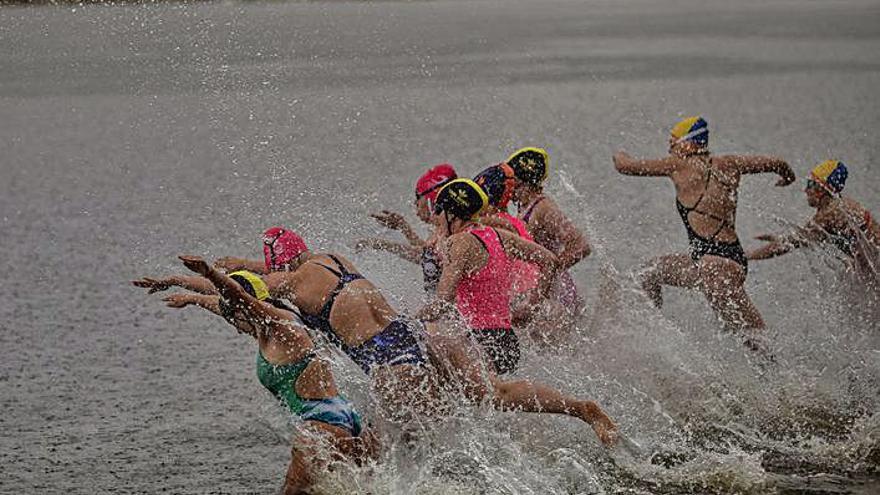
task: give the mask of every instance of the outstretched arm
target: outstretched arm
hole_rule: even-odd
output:
[[[216,295],[218,292],[212,283],[208,280],[202,277],[177,275],[157,279],[149,277],[144,277],[138,280],[132,281],[135,286],[148,289],[148,293],[153,293],[166,290],[171,287],[176,286],[198,293],[208,295]]]
[[[391,229],[400,231],[406,238],[410,245],[417,248],[421,248],[425,246],[425,241],[420,238],[403,216],[398,213],[383,209],[380,213],[370,214],[377,222],[386,227]]]
[[[553,283],[557,278],[560,267],[560,260],[552,252],[541,246],[533,242],[521,238],[506,231],[497,231],[501,239],[503,247],[508,254],[513,257],[520,260],[538,265],[541,271],[540,288],[540,295],[546,298],[550,292]]]
[[[266,268],[264,261],[233,257],[223,257],[218,259],[214,263],[214,268],[228,272],[226,273],[242,270],[246,270],[261,275],[266,274],[270,271]]]
[[[183,308],[189,305],[194,305],[207,310],[219,316],[225,316],[220,305],[220,297],[216,295],[206,295],[190,293],[176,293],[168,296],[163,299],[167,306],[173,308]],[[245,333],[255,338],[259,338],[255,331],[255,326],[243,324],[239,321],[228,321],[241,333]]]
[[[675,158],[669,157],[658,159],[635,159],[624,152],[618,152],[613,155],[613,160],[616,170],[625,175],[648,176],[668,176],[674,172],[677,162]]]
[[[449,251],[445,258],[447,261],[444,265],[438,285],[435,299],[417,313],[417,318],[426,321],[436,320],[455,307],[456,294],[457,288],[461,280],[475,269],[474,259],[478,257],[475,252],[483,248],[473,235],[465,235],[457,238],[447,243]]]
[[[797,248],[809,246],[821,242],[827,238],[827,234],[819,225],[814,222],[810,222],[805,226],[794,232],[783,236],[765,235],[761,235],[754,238],[768,243],[756,249],[752,250],[747,253],[747,258],[751,260],[764,260],[783,255]]]
[[[357,241],[355,248],[356,252],[360,252],[368,248],[388,252],[394,254],[407,261],[418,264],[420,260],[423,249],[410,244],[405,244],[380,238],[365,238]]]
[[[163,300],[169,308],[183,308],[190,305],[194,305],[200,307],[216,314],[222,316],[222,312],[219,303],[219,296],[215,295],[208,295],[189,293],[177,293],[166,296]]]
[[[264,322],[290,319],[292,315],[288,312],[263,303],[246,292],[243,287],[231,278],[208,265],[202,258],[193,256],[179,256],[185,266],[191,270],[202,275],[213,283],[222,297],[238,308],[246,312],[251,321]]]
[[[536,216],[535,220],[538,226],[538,230],[551,231],[557,240],[561,242],[561,248],[556,254],[561,269],[568,269],[591,254],[591,247],[586,237],[580,229],[556,207],[551,208],[547,207],[540,210]]]
[[[737,170],[742,174],[773,173],[778,174],[780,178],[776,185],[779,186],[785,186],[794,182],[796,177],[789,164],[782,159],[777,157],[765,156],[731,156],[726,159],[731,160]]]

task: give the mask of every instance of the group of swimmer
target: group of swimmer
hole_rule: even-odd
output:
[[[400,314],[388,303],[381,290],[364,277],[350,260],[340,254],[311,252],[296,231],[281,226],[267,229],[262,238],[263,260],[227,257],[209,263],[196,255],[179,258],[193,274],[135,280],[134,284],[153,293],[177,286],[186,290],[163,298],[169,307],[199,306],[224,318],[229,324],[258,341],[257,374],[260,381],[306,428],[296,438],[282,493],[305,493],[333,459],[361,462],[378,457],[380,435],[366,425],[335,384],[331,362],[319,353],[324,344],[336,347],[366,374],[382,417],[403,426],[431,424],[423,419],[446,414],[460,405],[487,403],[500,410],[569,415],[590,424],[601,442],[609,447],[618,440],[618,428],[596,402],[568,396],[549,386],[530,380],[505,377],[518,369],[522,334],[533,337],[530,341],[552,345],[574,325],[584,306],[569,269],[592,253],[586,236],[543,191],[550,160],[544,149],[528,147],[515,152],[503,162],[481,171],[474,179],[460,178],[450,164],[431,167],[415,184],[415,206],[418,217],[432,228],[428,239],[422,239],[400,214],[386,210],[372,216],[381,224],[404,234],[406,243],[376,237],[358,240],[356,248],[388,251],[422,266],[427,303],[413,315]],[[622,151],[612,157],[617,170],[625,175],[668,176],[676,187],[676,203],[690,240],[690,253],[665,255],[649,261],[639,280],[652,303],[662,305],[662,285],[701,289],[721,321],[740,332],[748,349],[768,353],[760,332],[765,322],[744,289],[749,260],[766,259],[812,243],[829,242],[841,249],[866,281],[876,285],[880,226],[858,202],[841,196],[848,170],[840,161],[826,161],[811,171],[806,190],[809,203],[818,212],[805,228],[784,236],[760,236],[767,244],[746,254],[735,232],[737,193],[741,175],[766,172],[780,175],[778,186],[792,184],[796,175],[784,160],[763,156],[711,155],[708,148],[708,127],[704,118],[690,117],[672,128],[668,158],[635,160]],[[510,202],[517,206],[517,217],[508,212]]]

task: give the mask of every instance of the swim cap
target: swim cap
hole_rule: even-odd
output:
[[[266,230],[263,235],[263,243],[264,259],[267,270],[272,271],[277,271],[308,249],[303,239],[293,231],[280,227],[273,227]]]
[[[709,135],[708,124],[702,117],[697,116],[693,116],[685,119],[676,124],[671,130],[671,135],[675,138],[677,143],[689,141],[702,147],[707,147]]]
[[[261,278],[252,272],[241,270],[232,273],[228,275],[246,290],[247,293],[261,301],[267,299],[270,294],[267,286]]]
[[[457,179],[450,182],[441,189],[438,194],[434,211],[436,215],[444,211],[449,215],[458,218],[468,220],[472,219],[480,213],[486,207],[488,200],[486,193],[476,183],[469,179]]]
[[[821,185],[829,194],[840,194],[844,188],[846,180],[848,176],[848,170],[845,164],[838,160],[827,160],[816,166],[811,172],[810,178]]]
[[[419,178],[415,186],[416,198],[427,197],[431,202],[435,201],[439,189],[451,181],[457,178],[456,172],[452,165],[444,163],[434,166]]]
[[[513,191],[515,176],[514,172],[510,166],[505,163],[501,163],[485,169],[474,178],[474,182],[478,184],[484,191],[487,195],[489,204],[505,211]]]
[[[549,156],[544,149],[532,147],[528,147],[517,150],[505,161],[513,170],[516,178],[525,183],[533,185],[539,185],[546,179],[548,172],[549,160]]]

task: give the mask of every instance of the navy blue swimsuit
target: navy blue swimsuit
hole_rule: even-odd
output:
[[[336,345],[369,375],[372,367],[377,365],[422,364],[426,362],[422,352],[416,325],[412,322],[405,319],[394,320],[382,331],[356,347],[350,347],[340,338],[330,323],[330,315],[337,296],[350,283],[364,278],[361,274],[348,272],[336,256],[328,255],[336,265],[336,269],[319,263],[318,264],[337,276],[339,280],[319,313],[314,315],[301,312],[299,315],[307,327],[324,334],[332,343]]]

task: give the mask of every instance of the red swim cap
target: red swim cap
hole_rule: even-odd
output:
[[[297,234],[291,230],[281,227],[271,227],[264,232],[263,237],[263,243],[264,259],[267,270],[272,271],[277,271],[304,252],[309,251],[303,239]]]
[[[416,184],[416,198],[426,197],[432,202],[435,200],[440,188],[452,180],[457,178],[456,172],[452,165],[443,163],[435,166],[429,170],[419,178]]]

